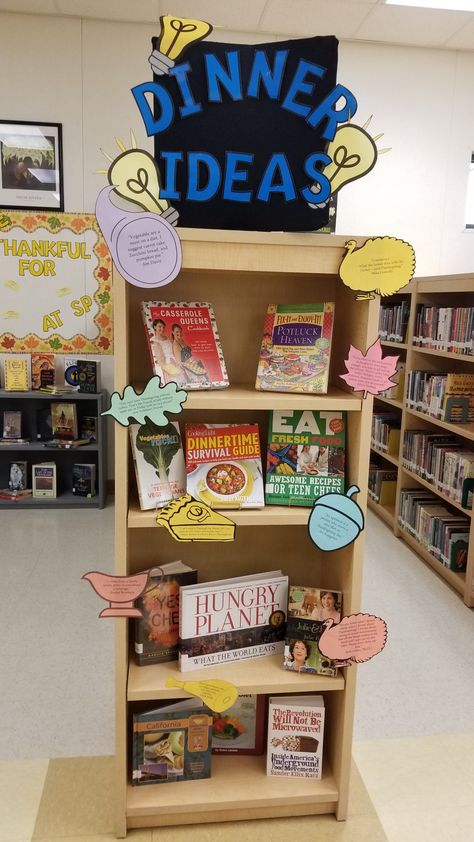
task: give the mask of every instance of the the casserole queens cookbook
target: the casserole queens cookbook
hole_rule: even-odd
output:
[[[142,302],[141,309],[153,371],[161,377],[162,385],[174,381],[178,387],[190,390],[200,390],[225,388],[229,385],[227,373],[217,328],[214,312],[211,304],[198,302]]]

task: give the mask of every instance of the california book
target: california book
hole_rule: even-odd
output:
[[[178,659],[179,613],[179,602],[180,588],[184,585],[197,583],[197,571],[181,561],[175,561],[151,569],[146,588],[136,603],[143,616],[135,620],[135,660],[139,666],[174,660]]]
[[[221,509],[257,508],[264,506],[264,495],[259,430],[257,424],[186,424],[186,462],[187,490],[193,497],[206,503],[212,508]]]
[[[263,390],[326,394],[327,393],[334,314],[334,302],[324,303],[269,305],[264,324],[263,336],[257,373],[256,389]]]
[[[288,579],[280,570],[181,587],[180,595],[179,620],[179,664],[182,671],[214,666],[267,655],[283,653],[288,592]]]
[[[177,422],[170,422],[164,426],[158,426],[147,418],[145,424],[130,424],[129,428],[140,506],[142,510],[146,510],[164,506],[172,500],[184,494],[186,490],[185,465],[180,433]]]
[[[346,429],[346,413],[341,411],[292,410],[274,410],[270,412],[265,487],[265,503],[269,504],[311,507],[319,496],[329,493],[344,493]]]
[[[198,699],[183,699],[173,704],[163,705],[153,710],[133,715],[133,758],[132,785],[138,785],[210,778],[211,768],[212,715],[210,710]]]
[[[300,696],[269,697],[267,740],[267,775],[283,777],[320,779],[322,774],[322,762],[325,713],[324,702],[322,695],[304,695]]]
[[[188,390],[197,390],[218,389],[227,387],[229,383],[215,317],[212,305],[208,303],[164,302],[142,302],[142,315],[153,371],[161,377],[162,385],[173,382],[179,387]]]

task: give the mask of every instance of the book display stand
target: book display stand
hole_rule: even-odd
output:
[[[182,415],[169,417],[182,423],[258,423],[263,452],[266,446],[269,409],[346,410],[347,418],[346,487],[355,484],[361,489],[356,500],[363,511],[366,505],[372,402],[351,391],[340,378],[351,342],[357,348],[367,349],[377,335],[378,301],[355,302],[355,294],[340,282],[338,271],[347,237],[315,234],[291,234],[187,229],[180,230],[183,252],[183,269],[166,290],[145,290],[132,286],[114,272],[115,338],[115,388],[121,392],[129,383],[140,391],[152,374],[139,305],[147,298],[213,302],[230,382],[229,389],[189,392]],[[128,621],[116,621],[116,834],[124,838],[128,828],[153,827],[334,812],[339,820],[347,817],[356,667],[342,670],[337,677],[294,673],[282,669],[282,655],[244,660],[186,674],[194,680],[217,678],[233,682],[241,694],[323,693],[326,711],[325,747],[322,780],[276,778],[265,775],[265,756],[213,756],[211,779],[132,788],[128,750],[131,716],[138,704],[188,697],[184,690],[165,687],[167,678],[181,678],[177,661],[138,668],[130,656]],[[116,575],[129,575],[179,558],[198,569],[199,582],[281,568],[293,584],[332,588],[343,593],[343,615],[359,611],[364,540],[363,532],[351,545],[330,553],[320,552],[309,539],[307,524],[311,508],[278,506],[224,511],[237,524],[235,542],[176,543],[166,529],[156,526],[156,512],[139,510],[127,428],[116,425]],[[264,318],[269,302],[300,303],[335,301],[335,318],[328,394],[310,395],[255,391],[255,380]]]
[[[372,446],[372,451],[381,457],[380,463],[386,460],[385,467],[395,466],[398,470],[395,503],[380,504],[369,498],[368,504],[393,530],[395,535],[403,540],[452,587],[460,594],[468,607],[474,607],[474,521],[471,509],[467,509],[435,486],[403,465],[403,443],[405,430],[424,430],[428,433],[440,435],[454,434],[465,449],[474,449],[474,423],[455,423],[444,421],[408,407],[406,399],[407,395],[408,375],[409,370],[422,370],[439,373],[474,374],[474,356],[448,351],[414,345],[417,309],[422,304],[443,307],[474,307],[474,275],[449,275],[441,277],[422,278],[412,282],[409,287],[388,300],[398,304],[403,297],[410,299],[410,312],[405,343],[381,341],[385,353],[396,354],[400,349],[400,360],[406,360],[405,386],[402,401],[378,396],[375,400],[375,410],[393,411],[400,416],[400,444],[394,453],[384,453]],[[402,488],[425,490],[432,492],[439,502],[455,514],[461,514],[470,520],[470,535],[466,572],[459,572],[449,569],[399,523],[400,493]]]
[[[28,462],[28,488],[31,488],[31,464],[45,462],[55,462],[57,471],[57,496],[40,497],[26,496],[16,500],[0,499],[0,508],[103,508],[106,500],[106,428],[105,419],[101,417],[101,412],[105,409],[106,397],[104,393],[86,394],[78,392],[54,395],[38,390],[21,392],[0,390],[0,414],[11,411],[21,412],[21,434],[29,439],[23,443],[0,444],[0,488],[8,488],[9,464],[15,460]],[[50,442],[38,438],[40,432],[40,412],[47,413],[53,402],[75,404],[79,423],[86,416],[95,418],[97,441],[92,441],[79,447],[70,446],[59,447]],[[95,479],[96,493],[91,498],[72,493],[74,463],[87,463],[95,465]]]

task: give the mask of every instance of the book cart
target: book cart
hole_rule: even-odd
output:
[[[106,406],[107,395],[103,392],[92,394],[75,392],[67,395],[55,395],[36,390],[21,392],[0,390],[0,413],[10,410],[20,410],[22,414],[22,431],[31,438],[31,442],[0,445],[0,488],[8,487],[8,467],[10,462],[16,460],[27,460],[30,475],[32,464],[41,462],[54,461],[57,466],[57,497],[25,497],[18,500],[0,500],[0,508],[103,508],[106,500],[106,485],[107,481],[106,460],[107,445],[105,419],[100,415]],[[38,410],[48,408],[54,402],[76,403],[78,417],[92,416],[97,419],[97,441],[80,447],[58,448],[37,439],[38,427]],[[96,494],[90,498],[72,494],[72,467],[75,462],[96,464]]]
[[[177,661],[137,668],[131,655],[127,621],[116,620],[116,835],[122,837],[132,828],[328,813],[344,819],[347,813],[356,673],[354,666],[335,677],[294,674],[281,668],[282,655],[241,661],[234,665],[180,673]],[[152,374],[140,312],[141,300],[206,301],[213,303],[231,386],[223,391],[190,391],[183,413],[173,420],[203,422],[258,422],[265,453],[269,409],[347,410],[348,427],[346,488],[355,483],[361,488],[356,500],[365,511],[372,402],[349,390],[338,376],[343,373],[350,343],[365,350],[373,342],[377,329],[378,301],[358,302],[337,276],[347,237],[313,234],[273,234],[249,232],[184,229],[180,231],[183,250],[183,270],[171,285],[151,290],[130,286],[116,272],[114,282],[116,357],[115,388],[120,391],[129,383],[141,389]],[[130,716],[135,704],[189,697],[184,691],[164,687],[168,677],[196,680],[219,677],[234,683],[242,694],[323,692],[326,706],[323,777],[320,781],[266,777],[264,756],[213,756],[211,779],[138,787],[131,787],[129,758]],[[179,543],[155,523],[155,512],[139,510],[127,428],[116,426],[116,575],[132,574],[154,565],[180,559],[198,568],[199,582],[280,568],[289,575],[291,583],[335,588],[343,592],[343,614],[359,611],[364,540],[364,532],[349,547],[327,554],[318,551],[307,535],[308,508],[278,506],[227,512],[237,525],[235,543]],[[267,304],[324,301],[336,301],[329,391],[324,397],[255,391],[254,384]]]
[[[465,447],[474,449],[474,423],[452,423],[443,421],[410,408],[406,404],[407,379],[405,380],[405,399],[399,406],[401,418],[400,448],[398,454],[390,457],[390,462],[397,466],[398,474],[395,506],[382,506],[369,499],[369,506],[389,524],[397,537],[402,539],[455,590],[461,595],[466,605],[474,607],[474,533],[472,512],[446,495],[432,484],[403,466],[403,442],[405,430],[416,429],[425,430],[429,433],[449,433],[455,435]],[[453,513],[460,513],[470,519],[470,537],[466,572],[456,572],[446,567],[424,547],[398,521],[401,488],[418,488],[430,490]],[[417,307],[421,304],[433,304],[441,306],[474,306],[474,275],[463,274],[424,278],[416,280],[411,295],[411,304],[406,343],[406,371],[421,370],[437,372],[474,373],[474,356],[461,355],[453,352],[419,347],[413,344]],[[395,348],[403,347],[391,342],[389,353],[396,353]],[[384,403],[390,406],[398,406],[397,402],[385,398]]]

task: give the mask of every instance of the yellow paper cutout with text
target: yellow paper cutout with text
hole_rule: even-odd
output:
[[[158,511],[156,519],[157,524],[166,527],[174,539],[181,542],[201,541],[205,542],[214,541],[233,541],[235,537],[235,523],[224,515],[210,508],[207,504],[196,500],[188,493],[174,500]]]
[[[166,687],[178,687],[185,690],[186,692],[199,698],[214,712],[221,713],[231,707],[236,701],[238,697],[238,690],[232,683],[217,679],[201,681],[181,681],[170,678],[165,683]]]
[[[415,255],[413,247],[407,242],[391,237],[378,237],[367,240],[359,249],[355,240],[350,240],[344,244],[347,251],[339,267],[339,275],[344,284],[354,291],[360,291],[355,300],[375,299],[375,293],[383,296],[392,295],[408,284],[414,275],[415,267]]]

